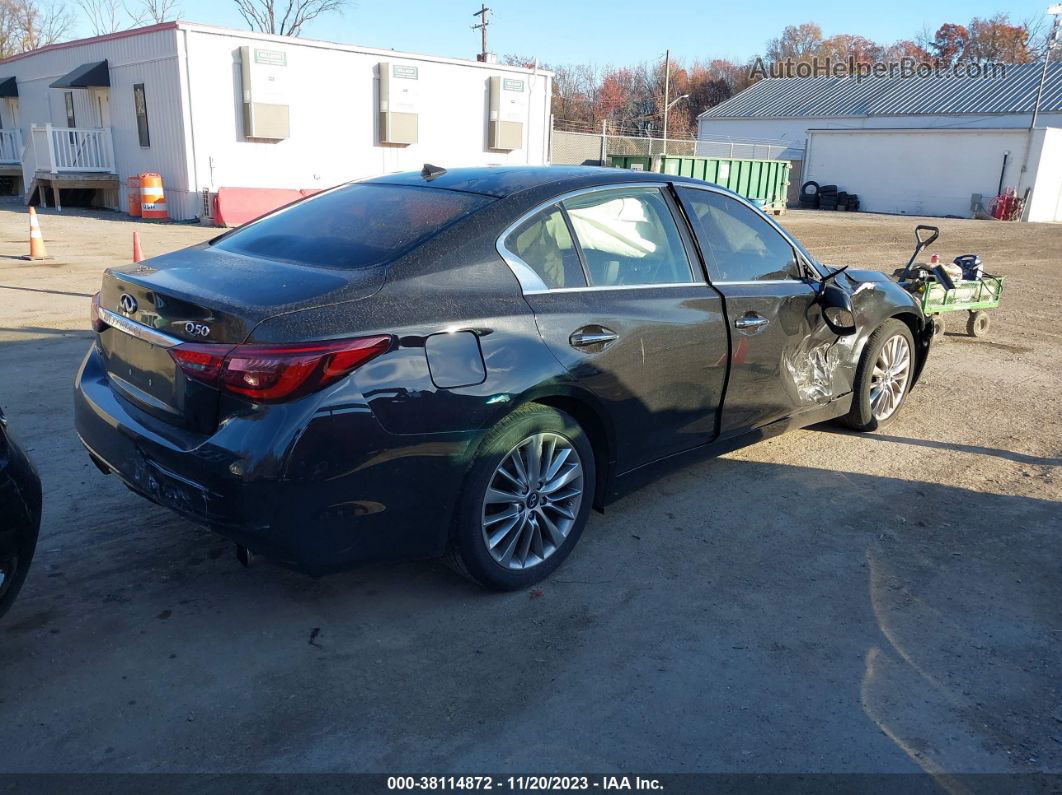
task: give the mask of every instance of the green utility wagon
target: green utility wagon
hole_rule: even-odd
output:
[[[951,272],[939,263],[932,262],[928,265],[915,262],[916,258],[939,237],[939,228],[920,224],[915,230],[916,245],[914,253],[905,267],[895,272],[899,284],[919,300],[924,314],[932,318],[935,338],[945,332],[944,313],[964,311],[968,313],[967,334],[976,337],[986,336],[990,323],[988,311],[999,306],[1004,287],[1004,277],[991,275],[982,271],[980,257],[974,254],[963,255],[953,260]],[[922,232],[931,233],[926,237],[922,237]]]

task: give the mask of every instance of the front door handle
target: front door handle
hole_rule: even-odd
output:
[[[618,339],[618,335],[610,329],[600,326],[586,326],[575,331],[570,335],[569,342],[572,347],[588,349],[599,351]]]
[[[769,319],[755,313],[750,313],[738,318],[733,322],[736,329],[743,330],[748,330],[761,328],[769,324]]]

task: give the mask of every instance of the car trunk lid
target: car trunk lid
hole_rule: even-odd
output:
[[[219,391],[185,376],[169,354],[169,348],[182,343],[243,343],[258,324],[275,315],[373,295],[383,283],[383,268],[342,271],[248,257],[219,250],[206,244],[136,264],[106,270],[98,302],[111,322],[99,335],[99,346],[115,390],[144,411],[164,421],[206,433],[217,427]]]

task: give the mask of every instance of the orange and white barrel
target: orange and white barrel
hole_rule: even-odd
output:
[[[168,214],[163,187],[162,177],[156,173],[143,173],[139,175],[140,185],[141,215],[144,219],[155,220],[168,219]]]
[[[141,217],[141,196],[140,177],[139,176],[132,176],[127,179],[127,191],[128,213],[131,217]]]

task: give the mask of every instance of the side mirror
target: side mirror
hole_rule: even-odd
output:
[[[856,326],[854,312],[851,297],[849,293],[831,281],[823,285],[818,298],[826,325],[836,334],[842,336],[853,335],[856,331]]]

